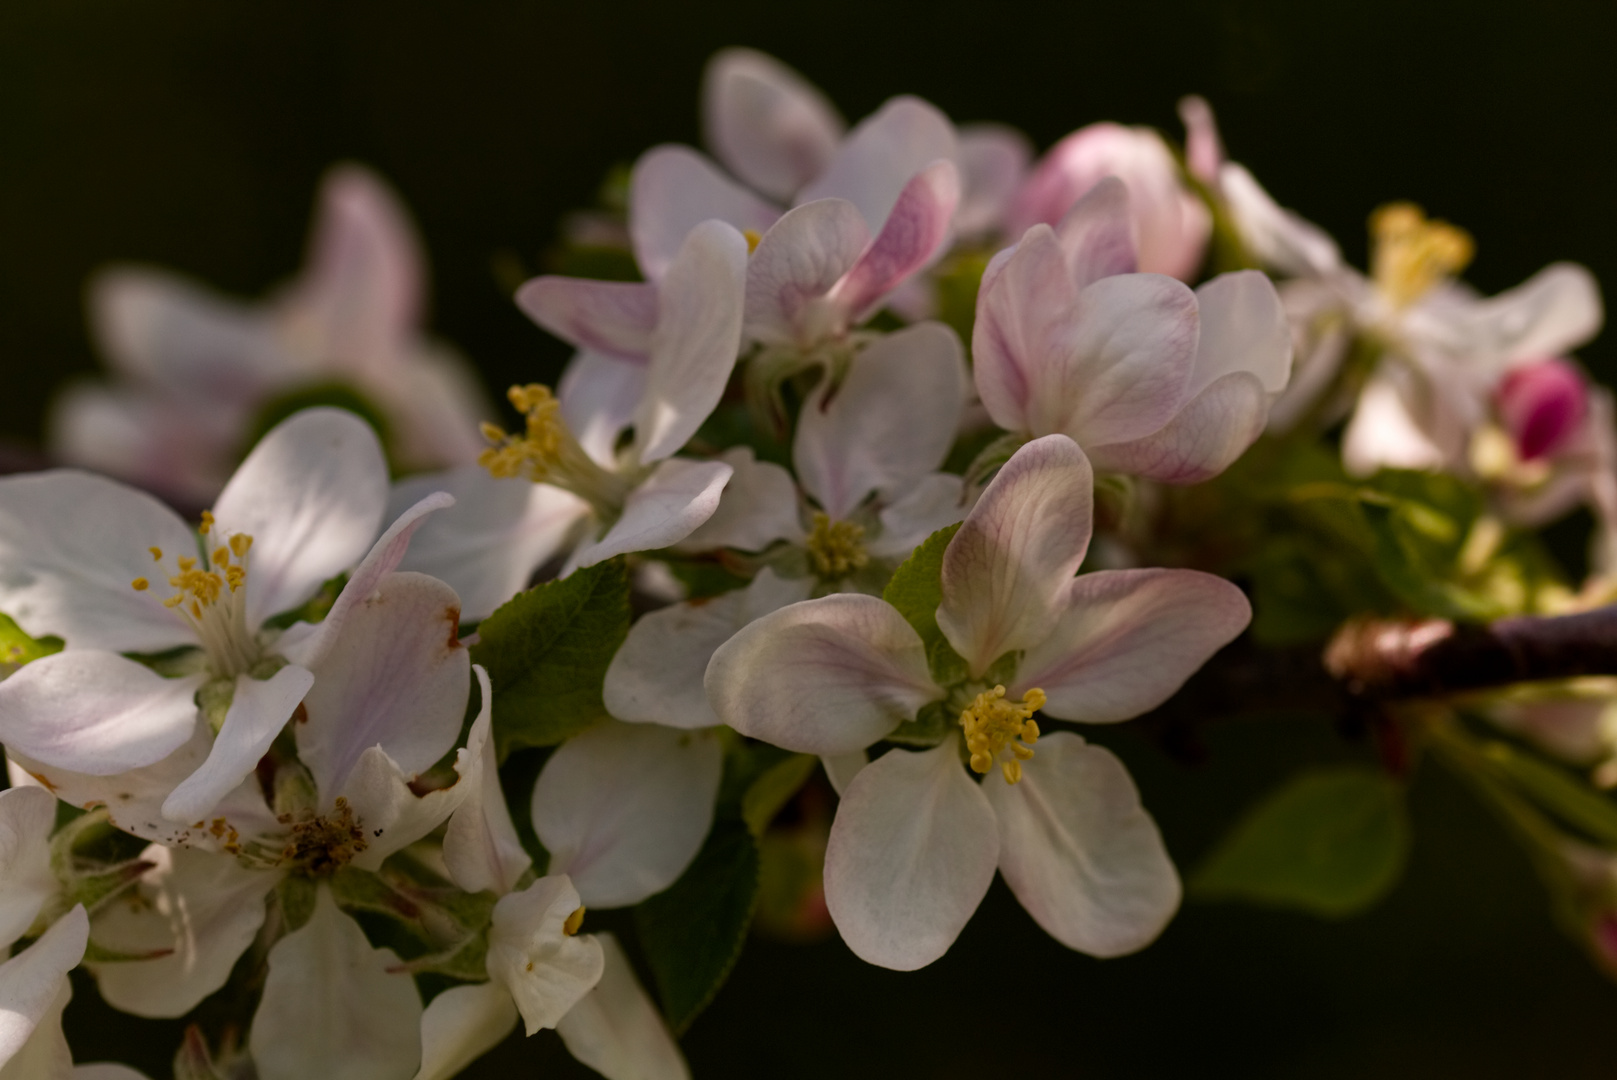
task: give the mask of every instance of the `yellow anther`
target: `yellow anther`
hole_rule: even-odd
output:
[[[164,606],[171,608],[176,608],[184,601],[184,594],[176,594],[169,597],[164,600]]]
[[[208,535],[211,531],[215,523],[215,519],[213,513],[209,510],[203,510],[201,517],[201,522],[199,530],[202,535]]]
[[[758,231],[751,229],[746,229],[741,232],[747,242],[749,254],[755,251],[761,241],[762,237]]]
[[[182,556],[177,559],[177,565],[182,573],[188,573],[196,567],[197,561],[194,557],[186,556]]]
[[[564,934],[568,936],[576,935],[582,925],[586,911],[585,907],[581,906],[568,916],[563,925]]]
[[[152,556],[154,561],[159,561],[163,558],[163,553],[161,548],[154,546],[148,548],[148,550]]]
[[[193,599],[190,606],[190,610],[193,616],[199,620],[202,616],[202,611],[199,603],[197,600]]]
[[[228,547],[222,546],[214,550],[211,557],[211,561],[215,566],[222,567],[228,566],[230,562],[230,551]]]
[[[245,558],[253,543],[253,536],[246,534],[235,534],[230,538],[229,547],[238,559]]]
[[[813,517],[813,527],[806,541],[808,554],[818,576],[827,580],[837,580],[867,565],[870,559],[863,544],[865,530],[862,526],[846,521],[833,522],[827,514],[818,511]]]
[[[146,591],[149,587],[149,582],[147,578],[143,577],[137,577],[131,583],[131,587],[136,591]]]
[[[1017,784],[1022,776],[1022,762],[1035,756],[1032,747],[1039,737],[1040,731],[1032,716],[1047,700],[1045,692],[1036,688],[1028,690],[1019,702],[1005,701],[1006,689],[1002,684],[980,693],[962,712],[959,721],[964,731],[971,769],[985,776],[1008,749],[1012,756],[1001,762],[1001,770],[1008,784]]]
[[[546,478],[560,462],[569,437],[559,413],[559,403],[545,386],[535,384],[511,387],[507,396],[514,407],[525,414],[525,433],[519,436],[510,434],[495,424],[485,423],[481,426],[483,435],[492,445],[481,452],[478,462],[496,478],[526,477],[537,482]]]
[[[1383,205],[1370,216],[1370,228],[1373,240],[1372,273],[1377,286],[1394,306],[1403,307],[1415,302],[1441,281],[1456,275],[1466,267],[1474,256],[1474,242],[1467,232],[1443,221],[1428,220],[1418,206],[1406,201]]]

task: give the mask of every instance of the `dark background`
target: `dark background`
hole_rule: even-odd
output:
[[[92,267],[115,257],[166,264],[243,295],[258,295],[298,266],[317,176],[333,160],[358,158],[390,177],[416,213],[434,266],[433,327],[475,359],[492,386],[553,377],[564,352],[517,313],[496,281],[495,262],[515,257],[537,270],[564,211],[589,203],[605,171],[655,142],[696,139],[698,74],[714,48],[748,43],[796,65],[855,121],[898,91],[922,94],[959,121],[995,119],[1022,127],[1040,146],[1099,118],[1178,128],[1173,105],[1187,91],[1212,99],[1230,149],[1281,200],[1328,228],[1362,264],[1365,215],[1383,201],[1407,197],[1476,234],[1479,256],[1467,277],[1486,292],[1510,286],[1551,260],[1574,259],[1617,282],[1617,216],[1612,211],[1617,7],[1608,3],[1388,2],[983,3],[594,3],[146,0],[6,0],[0,25],[0,436],[37,439],[51,387],[96,365],[82,326],[82,284]],[[899,975],[860,965],[836,940],[803,949],[755,941],[720,998],[684,1040],[697,1077],[1212,1076],[1253,1077],[1610,1077],[1617,993],[1550,924],[1527,863],[1457,782],[1427,767],[1412,787],[1417,840],[1410,877],[1379,911],[1347,922],[1190,904],[1159,943],[1137,957],[1100,963],[1056,947],[998,885],[951,955],[923,973]],[[1169,762],[1135,732],[1107,734],[1129,761],[1180,865],[1188,867],[1249,800],[1303,763],[1366,754],[1316,720],[1296,716],[1213,731],[1208,762],[1193,768]],[[107,1016],[84,985],[67,1021],[81,1058],[126,1057],[161,1077],[178,1029]],[[511,1043],[472,1076],[583,1075],[549,1034]],[[1611,382],[1610,334],[1582,358]]]

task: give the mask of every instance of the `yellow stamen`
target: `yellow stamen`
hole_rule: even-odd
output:
[[[205,536],[210,533],[215,523],[215,519],[213,513],[209,510],[203,510],[201,517],[201,523],[199,529],[200,533]]]
[[[163,553],[161,548],[155,546],[148,548],[148,549],[153,558],[154,562],[162,560]]]
[[[862,542],[866,531],[862,526],[846,521],[833,522],[827,514],[818,511],[813,517],[813,527],[806,541],[808,554],[818,576],[826,580],[836,580],[868,565],[869,557]]]
[[[1033,745],[1039,737],[1039,728],[1031,716],[1048,700],[1043,690],[1035,688],[1027,691],[1019,703],[1005,700],[1006,690],[1002,684],[981,693],[962,712],[959,721],[964,731],[971,769],[985,776],[1008,749],[1012,756],[1001,763],[1001,770],[1007,783],[1016,784],[1022,779],[1022,762],[1034,756]]]
[[[225,567],[229,565],[230,561],[230,551],[228,547],[221,546],[213,551],[211,558],[211,562],[218,567]]]
[[[757,231],[752,229],[746,229],[741,232],[747,242],[749,254],[755,252],[762,238],[761,234]]]
[[[568,916],[564,923],[563,931],[568,936],[576,935],[582,925],[586,911],[585,907],[581,906]]]
[[[253,538],[250,534],[233,534],[229,541],[229,547],[238,559],[244,559],[252,546]]]
[[[1423,211],[1413,203],[1398,202],[1381,206],[1370,216],[1370,228],[1373,240],[1372,275],[1380,291],[1395,307],[1404,307],[1418,300],[1441,281],[1455,276],[1467,266],[1474,256],[1474,242],[1468,233],[1446,222],[1427,219]]]
[[[149,582],[147,578],[143,577],[137,577],[131,583],[131,587],[136,591],[146,591],[149,587]]]
[[[478,463],[496,478],[522,478],[563,488],[589,501],[599,514],[612,519],[620,509],[631,484],[621,474],[604,469],[585,452],[561,416],[559,403],[545,385],[511,386],[507,396],[513,406],[525,415],[525,428],[521,434],[512,434],[492,423],[481,424],[482,436],[491,444],[480,453]]]

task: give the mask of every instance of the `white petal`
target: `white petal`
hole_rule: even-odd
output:
[[[845,519],[874,491],[902,491],[942,465],[954,441],[966,390],[966,368],[960,343],[953,331],[939,323],[923,323],[876,339],[854,359],[845,378],[827,401],[832,389],[825,381],[810,395],[799,416],[792,457],[803,486],[834,521]]]
[[[1243,593],[1227,580],[1202,572],[1178,569],[1097,571],[1075,578],[1068,590],[1065,609],[1055,627],[1023,656],[1011,693],[1015,697],[1036,686],[1048,694],[1044,712],[1061,719],[1097,723],[1125,720],[1155,708],[1177,691],[1184,681],[1219,649],[1240,634],[1251,620],[1251,608]]]
[[[934,531],[964,519],[970,507],[963,479],[953,474],[933,473],[919,478],[880,511],[881,533],[865,545],[871,557],[904,560]]]
[[[51,868],[50,837],[55,825],[56,799],[42,788],[28,787],[0,792],[0,949],[6,949],[27,932],[43,907],[61,888]]]
[[[338,910],[328,888],[320,887],[311,919],[271,948],[263,993],[247,1041],[261,1080],[305,1080],[317,1076],[341,1077],[345,1080],[394,1080],[414,1074],[421,1061],[421,1000],[410,974],[392,971],[400,963],[393,951],[372,949],[358,923]]]
[[[598,983],[603,971],[602,946],[591,936],[576,937],[565,932],[564,924],[581,906],[578,894],[565,875],[542,877],[522,892],[504,896],[495,907],[492,918],[487,965],[490,976],[506,986],[522,1015],[528,1036],[544,1028],[552,1028]]]
[[[413,1080],[449,1080],[504,1040],[518,1020],[518,1012],[509,992],[497,980],[481,983],[454,986],[439,993],[427,1006],[422,1017],[422,1065]]]
[[[61,1035],[59,1019],[62,1006],[67,1002],[67,973],[81,961],[88,939],[88,918],[81,904],[59,919],[31,946],[0,965],[0,1069],[20,1080],[40,1076],[38,1066],[48,1063],[58,1068],[71,1062]],[[10,1069],[11,1063],[21,1066],[25,1060],[34,1070]]]
[[[825,171],[796,197],[800,204],[827,197],[844,198],[854,203],[872,230],[878,230],[886,220],[905,185],[924,168],[940,158],[952,162],[959,156],[953,125],[937,108],[919,98],[899,95],[854,127]]]
[[[659,724],[674,728],[695,729],[715,726],[721,723],[709,703],[703,680],[714,652],[744,626],[763,615],[808,598],[813,584],[811,579],[782,579],[766,566],[748,587],[702,601],[679,603],[648,613],[636,620],[608,668],[603,689],[604,704],[614,717],[632,723]]]
[[[1246,168],[1236,163],[1226,161],[1219,171],[1217,181],[1227,209],[1247,249],[1265,268],[1296,277],[1318,276],[1336,271],[1341,266],[1341,255],[1335,241],[1322,229],[1293,212],[1279,206]]]
[[[0,740],[11,752],[57,767],[95,775],[109,775],[154,764],[189,740],[198,714],[193,697],[206,678],[200,674],[168,680],[144,666],[113,653],[71,650],[41,658],[23,667],[0,685]]]
[[[476,773],[467,775],[461,782],[476,784],[476,790],[451,814],[443,843],[443,858],[451,880],[466,892],[492,891],[501,896],[510,891],[533,863],[515,831],[501,785],[493,740],[484,738],[477,758]],[[486,672],[480,665],[474,669],[478,677],[483,714],[491,713],[491,690]]]
[[[858,594],[839,594],[795,604],[753,621],[715,651],[705,677],[710,703],[718,718],[741,733],[798,752],[833,755],[866,748],[915,715],[921,706],[942,696],[931,679],[922,642],[908,622],[883,600]]]
[[[724,486],[732,473],[729,465],[715,461],[697,461],[674,458],[660,462],[651,476],[627,497],[622,515],[601,539],[575,550],[566,571],[589,566],[620,554],[661,549],[684,539],[716,512]]]
[[[960,169],[963,189],[961,203],[955,219],[956,230],[963,237],[976,237],[998,231],[1031,160],[1032,148],[1026,136],[1012,128],[990,123],[964,125],[957,132]]]
[[[584,450],[602,467],[611,467],[616,461],[619,438],[631,423],[646,389],[647,365],[645,358],[628,360],[585,349],[577,352],[556,386],[561,416]]]
[[[1135,441],[1089,447],[1091,462],[1098,471],[1139,476],[1169,484],[1198,483],[1222,472],[1243,454],[1264,430],[1270,397],[1257,377],[1247,371],[1233,371],[1218,379],[1192,399],[1163,429]]]
[[[636,460],[647,463],[664,459],[682,448],[714,409],[726,388],[740,346],[747,273],[748,243],[738,231],[722,222],[703,222],[688,234],[659,286],[657,327],[653,332],[644,393],[634,417]]]
[[[1429,385],[1400,365],[1384,364],[1366,382],[1342,438],[1343,461],[1350,475],[1365,476],[1382,467],[1424,470],[1444,470],[1462,451],[1461,426],[1451,419],[1451,412],[1440,399],[1444,391]]]
[[[300,758],[309,768],[324,801],[340,790],[365,749],[379,746],[407,774],[425,771],[452,747],[460,731],[470,683],[470,663],[467,650],[457,637],[461,614],[454,590],[433,578],[409,572],[391,574],[349,614],[347,624],[320,661],[294,729]]]
[[[761,239],[748,262],[745,292],[745,336],[764,341],[808,344],[843,327],[820,325],[833,317],[822,300],[855,263],[870,240],[870,228],[852,203],[839,199],[824,199],[789,210]]]
[[[1064,378],[1078,293],[1059,243],[1047,226],[1035,226],[1013,247],[999,253],[985,270],[978,298],[972,344],[973,372],[977,394],[996,424],[1011,432],[1033,432],[1035,417],[1047,413],[1051,402],[1040,405],[1037,397],[1057,395],[1056,404],[1065,404],[1076,390],[1066,388]]]
[[[897,970],[915,970],[936,960],[947,951],[984,897],[993,877],[1000,844],[990,803],[959,761],[958,741],[952,738],[923,753],[892,750],[857,774],[838,807],[825,858],[826,903],[845,943],[866,962]]]
[[[1196,289],[1200,327],[1196,359],[1189,392],[1194,395],[1230,372],[1248,372],[1257,377],[1266,392],[1272,395],[1284,390],[1289,379],[1292,357],[1291,329],[1276,289],[1268,277],[1257,270],[1222,274]]]
[[[154,498],[109,480],[68,469],[0,479],[0,607],[32,636],[59,635],[73,648],[97,648],[115,651],[158,651],[195,641],[191,630],[162,604],[162,588],[137,593],[130,584],[141,576],[166,577],[167,571],[156,567],[147,548],[156,545],[170,558],[196,551],[196,535],[170,510]]]
[[[514,300],[524,313],[549,332],[576,347],[627,360],[642,360],[649,352],[657,314],[657,289],[649,283],[602,281],[547,275],[527,281],[518,289]]]
[[[520,479],[495,479],[477,465],[435,475],[411,478],[396,485],[389,509],[390,517],[434,491],[448,491],[457,500],[454,506],[433,515],[418,528],[398,568],[426,573],[448,583],[461,598],[462,616],[469,621],[481,620],[526,587],[537,569],[565,549],[590,511],[588,505],[574,495],[549,486]]]
[[[774,463],[757,461],[751,447],[735,446],[720,454],[720,460],[730,465],[734,473],[725,487],[717,511],[677,546],[679,551],[702,552],[724,547],[748,551],[760,551],[776,541],[803,537],[803,529],[799,518],[797,488],[789,471]]]
[[[1001,469],[946,548],[942,568],[942,599],[937,615],[939,628],[977,676],[1007,651],[1031,648],[1044,638],[1055,623],[1061,598],[1087,552],[1092,526],[1092,472],[1088,461],[1075,442],[1056,434],[1023,445]]]
[[[711,825],[724,755],[714,732],[684,731],[652,724],[605,723],[595,726],[563,744],[547,761],[534,788],[531,807],[533,827],[550,855],[549,872],[569,875],[585,906],[605,909],[633,905],[669,887],[694,859]]]
[[[282,875],[279,871],[245,868],[234,856],[151,845],[141,854],[143,859],[154,864],[143,876],[135,892],[117,899],[96,913],[92,937],[100,947],[131,955],[172,949],[172,953],[154,959],[106,963],[92,966],[102,997],[117,1010],[148,1018],[181,1017],[225,984],[235,963],[256,938],[266,916],[265,898]]]
[[[270,679],[261,681],[244,674],[237,676],[233,699],[205,763],[174,790],[162,807],[163,816],[173,822],[186,823],[209,817],[219,801],[254,771],[315,680],[309,670],[290,664],[276,672]]]
[[[773,58],[751,49],[731,48],[716,53],[707,65],[702,88],[704,134],[719,159],[737,176],[764,193],[784,200],[822,171],[832,159],[843,132],[843,121],[824,95],[794,71]]]
[[[648,281],[661,281],[668,272],[688,235],[706,220],[722,221],[740,231],[765,232],[779,216],[781,211],[727,177],[708,159],[688,146],[661,145],[644,152],[636,163],[630,178],[629,205],[629,229],[637,260]]]
[[[383,382],[367,384],[362,390],[372,396],[390,420],[390,450],[398,469],[411,472],[473,463],[486,444],[479,431],[480,423],[498,416],[471,364],[459,353],[434,341],[405,354]]]
[[[999,867],[1009,886],[1036,921],[1063,945],[1099,957],[1113,957],[1136,951],[1153,941],[1176,911],[1182,894],[1179,880],[1154,821],[1141,805],[1138,792],[1124,765],[1108,750],[1090,745],[1071,732],[1059,732],[1039,740],[1035,758],[1024,765],[1022,782],[1004,785],[991,776],[985,786],[999,824]]]
[[[1559,356],[1585,343],[1599,331],[1604,317],[1599,286],[1587,268],[1575,263],[1555,263],[1542,270],[1517,287],[1475,305],[1470,347],[1496,368],[1514,362]]]
[[[1082,288],[1101,278],[1138,271],[1136,224],[1132,218],[1127,186],[1114,175],[1102,179],[1087,193],[1077,200],[1062,218],[1056,229],[1056,236],[1065,254],[1074,283]]]
[[[676,1042],[636,978],[627,957],[611,933],[596,935],[603,952],[604,965],[600,982],[558,1022],[557,1031],[573,1057],[609,1080],[688,1080],[690,1073]]]
[[[326,580],[358,563],[381,526],[388,491],[387,466],[375,432],[354,414],[333,408],[312,408],[297,414],[273,428],[248,455],[215,504],[219,542],[237,532],[254,536],[246,587],[248,626],[255,629],[268,616],[299,606]]]

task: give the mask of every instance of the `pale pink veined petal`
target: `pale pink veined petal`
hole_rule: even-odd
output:
[[[1044,690],[1048,699],[1042,711],[1060,719],[1096,723],[1125,720],[1151,710],[1166,701],[1208,658],[1246,629],[1252,610],[1242,591],[1224,579],[1198,571],[1179,569],[1093,571],[1074,579],[1068,589],[1060,619],[1047,635],[1025,652],[1010,691],[1014,698],[1035,687]]]
[[[1293,351],[1290,324],[1276,288],[1267,276],[1258,271],[1248,270],[1220,275],[1196,289],[1199,324],[1197,350],[1190,390],[1192,396],[1231,372],[1248,372],[1255,376],[1269,395],[1277,395],[1285,389],[1290,375]]]
[[[777,541],[803,537],[804,532],[799,514],[797,486],[790,472],[775,463],[757,461],[750,446],[735,446],[723,452],[718,458],[733,469],[716,511],[700,526],[677,545],[677,550],[698,553],[726,547],[747,551],[760,551]]]
[[[762,237],[748,263],[745,296],[745,337],[771,343],[808,343],[846,328],[837,324],[842,312],[824,299],[836,283],[849,271],[869,242],[870,230],[854,204],[841,199],[824,199],[802,205],[788,212]]]
[[[1089,447],[1091,461],[1098,471],[1139,476],[1169,484],[1195,484],[1223,472],[1264,432],[1269,396],[1256,376],[1239,370],[1225,375],[1203,390],[1160,430],[1139,440]]]
[[[998,231],[1023,180],[1032,156],[1032,147],[1026,136],[1015,129],[1000,124],[981,123],[962,126],[957,132],[962,194],[954,225],[961,237],[975,238]]]
[[[704,137],[720,161],[746,183],[775,198],[786,199],[824,170],[836,152],[845,124],[825,96],[797,73],[774,58],[750,49],[729,47],[712,56],[704,75],[702,90]]]
[[[44,906],[61,888],[51,868],[50,837],[55,825],[56,799],[40,787],[15,788],[0,792],[0,950],[7,949],[27,932]]]
[[[904,560],[935,531],[964,519],[973,504],[962,477],[949,473],[931,473],[914,481],[880,510],[881,532],[866,543],[866,550],[872,558]]]
[[[715,513],[724,487],[731,474],[730,466],[722,462],[672,458],[660,462],[652,475],[628,496],[620,519],[598,541],[580,546],[569,561],[566,572],[595,564],[620,554],[661,549],[684,539]]]
[[[442,991],[428,1004],[422,1016],[422,1065],[413,1080],[449,1080],[502,1042],[515,1026],[519,1016],[514,1000],[502,983],[492,981],[457,985]]]
[[[860,771],[845,791],[833,824],[825,859],[826,903],[844,941],[855,954],[870,963],[897,970],[918,970],[943,956],[985,896],[999,857],[1000,842],[989,800],[960,763],[958,743],[952,737],[934,749],[918,752],[892,750]]]
[[[972,346],[974,380],[979,397],[995,424],[1011,432],[1031,432],[1037,415],[1043,415],[1036,398],[1060,392],[1060,368],[1068,363],[1067,348],[1074,334],[1073,321],[1079,296],[1066,265],[1065,255],[1049,226],[1034,226],[1016,246],[998,254],[985,271],[977,303]]]
[[[863,120],[850,132],[823,173],[797,195],[800,204],[828,197],[843,198],[855,204],[871,230],[879,230],[899,199],[900,193],[916,174],[939,159],[955,162],[960,151],[952,123],[933,105],[913,96],[900,96],[889,100],[875,113]]]
[[[69,995],[67,975],[82,959],[88,940],[88,917],[80,904],[59,919],[31,946],[0,965],[0,1068],[15,1072],[17,1077],[51,1075],[40,1066],[54,1070],[72,1062],[60,1029],[60,1013]]]
[[[704,221],[719,220],[742,232],[764,233],[782,212],[724,175],[710,160],[692,148],[679,145],[661,145],[644,152],[635,165],[629,182],[629,229],[637,260],[648,281],[661,282],[689,234]]]
[[[1125,767],[1111,752],[1088,744],[1071,732],[1058,732],[1039,740],[1035,758],[1024,765],[1022,782],[1009,786],[991,775],[984,786],[999,828],[999,868],[1009,886],[1035,921],[1062,944],[1097,957],[1115,957],[1139,950],[1156,938],[1178,908],[1181,885],[1154,821],[1141,805],[1138,792]]]
[[[1071,207],[1056,226],[1056,236],[1065,255],[1074,284],[1082,288],[1101,278],[1138,272],[1136,225],[1131,214],[1127,185],[1115,177],[1109,176],[1102,179]]]
[[[582,905],[578,894],[565,874],[542,877],[522,892],[507,895],[498,902],[493,911],[486,965],[491,978],[503,984],[515,1001],[529,1036],[544,1028],[553,1028],[600,980],[604,964],[601,944],[591,935],[575,936],[566,932],[565,923]]]
[[[475,784],[476,790],[450,816],[443,845],[443,858],[451,879],[466,892],[492,891],[501,896],[513,888],[532,863],[516,832],[501,787],[493,740],[483,738],[474,771],[466,773],[461,782]],[[480,717],[491,714],[491,688],[486,671],[480,666],[474,666],[481,696]],[[469,748],[465,760],[470,760]]]
[[[597,985],[565,1014],[555,1027],[571,1055],[609,1080],[688,1080],[690,1072],[673,1037],[637,979],[627,956],[611,933],[595,935],[603,953],[603,972]]]
[[[1032,441],[1019,449],[999,472],[945,549],[942,568],[942,600],[937,615],[939,628],[977,676],[1007,651],[1033,648],[1054,627],[1065,592],[1087,551],[1092,529],[1092,471],[1086,456],[1072,440],[1056,434]]]
[[[657,314],[657,288],[650,283],[602,281],[556,276],[542,276],[525,282],[514,295],[517,306],[540,326],[572,345],[623,359],[643,359],[649,352]]]
[[[637,408],[646,391],[647,363],[644,357],[637,360],[622,359],[603,352],[581,350],[572,359],[558,383],[557,392],[561,416],[584,450],[599,464],[608,469],[615,465],[620,437],[633,421]]]
[[[875,311],[889,293],[932,261],[947,238],[960,194],[958,171],[952,161],[939,160],[922,169],[905,185],[872,242],[828,295],[828,300],[845,313],[849,323],[857,323]]]
[[[943,696],[931,681],[922,640],[896,610],[880,599],[857,594],[839,594],[791,605],[750,623],[715,651],[705,678],[710,704],[719,719],[741,733],[798,752],[832,755],[863,749],[914,717],[920,707]]]
[[[1219,185],[1225,205],[1248,252],[1265,268],[1296,277],[1315,277],[1339,271],[1342,261],[1339,248],[1327,232],[1293,212],[1278,205],[1245,167],[1229,161],[1223,165],[1219,175]]]

